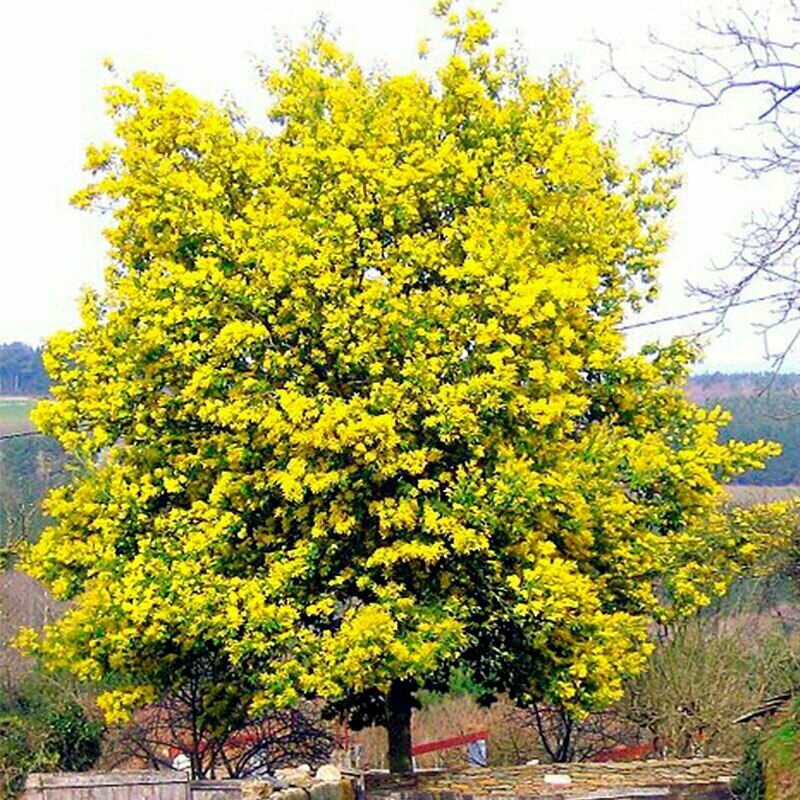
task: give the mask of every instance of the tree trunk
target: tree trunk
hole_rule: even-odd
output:
[[[389,767],[391,773],[413,773],[411,726],[412,702],[413,698],[411,687],[407,681],[395,679],[391,685],[387,700],[386,726],[388,735]]]

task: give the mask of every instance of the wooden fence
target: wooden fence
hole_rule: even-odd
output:
[[[109,773],[65,773],[33,774],[28,777],[23,800],[241,800],[243,782],[234,780],[218,781],[190,781],[185,774],[164,772],[113,772]]]

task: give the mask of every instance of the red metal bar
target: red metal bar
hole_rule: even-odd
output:
[[[423,754],[465,745],[478,740],[488,740],[490,732],[486,730],[478,732],[441,740],[420,743],[412,747],[412,755],[417,756]]]
[[[651,742],[633,746],[619,746],[602,751],[594,755],[590,760],[594,762],[609,762],[638,760],[656,752],[655,745]]]

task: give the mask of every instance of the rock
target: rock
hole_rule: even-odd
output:
[[[318,768],[315,775],[315,780],[322,782],[341,782],[342,776],[340,769],[334,765],[330,764],[325,764]]]
[[[293,786],[276,793],[275,797],[281,800],[309,800],[310,792],[307,787],[301,787]]]
[[[290,787],[309,788],[312,784],[312,778],[310,772],[310,767],[303,765],[301,767],[280,769],[275,771],[275,776],[283,786]]]
[[[262,800],[270,796],[273,791],[272,785],[259,780],[245,781],[241,786],[241,793],[242,800]]]
[[[314,784],[309,791],[310,800],[343,800],[342,782],[320,782]]]

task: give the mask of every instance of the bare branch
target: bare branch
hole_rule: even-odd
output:
[[[624,91],[665,109],[670,120],[654,124],[649,134],[681,140],[695,155],[714,158],[724,167],[735,169],[748,178],[757,180],[773,174],[785,175],[790,188],[781,206],[745,223],[742,234],[733,239],[734,253],[722,269],[728,278],[710,286],[694,286],[692,292],[706,304],[707,312],[716,314],[715,326],[722,328],[730,310],[762,299],[751,297],[755,293],[763,294],[764,284],[772,288],[760,330],[765,338],[765,352],[776,370],[782,367],[793,347],[800,342],[800,331],[783,335],[788,326],[798,325],[795,314],[800,307],[800,89],[800,14],[796,0],[774,0],[766,5],[748,1],[739,3],[722,18],[707,15],[695,21],[696,41],[675,43],[651,34],[650,39],[655,57],[638,70],[619,67],[612,44],[601,40],[609,72]],[[694,135],[701,116],[716,120],[724,108],[725,115],[735,111],[743,125],[720,132],[719,142],[706,152],[697,149]],[[759,134],[743,141],[738,134],[753,129]],[[762,109],[754,115],[748,109],[760,104]]]

